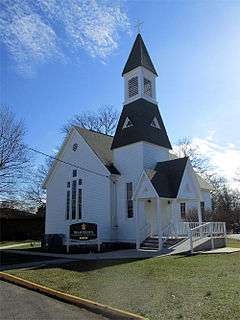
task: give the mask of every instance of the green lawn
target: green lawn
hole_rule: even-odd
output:
[[[33,248],[42,246],[40,241],[32,240],[23,240],[21,241],[4,241],[0,242],[0,248],[6,246],[15,246],[16,244],[16,249],[20,249]],[[14,249],[14,247],[11,248]]]
[[[123,309],[132,311],[145,316],[150,319],[220,319],[239,319],[240,309],[240,253],[233,254],[212,255],[199,255],[187,257],[181,256],[155,258],[146,260],[130,261],[85,261],[59,266],[34,269],[9,271],[11,273],[32,281],[69,293]]]
[[[231,239],[227,239],[227,247],[240,248],[240,240]]]

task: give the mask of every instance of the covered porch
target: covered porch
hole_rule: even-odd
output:
[[[165,239],[169,237],[176,238],[187,238],[189,233],[189,228],[193,228],[202,224],[202,216],[200,203],[201,201],[200,195],[196,195],[188,199],[178,195],[174,198],[160,196],[154,187],[148,175],[144,172],[139,182],[133,197],[134,203],[135,220],[136,228],[136,248],[140,249],[142,243],[148,238],[154,239],[155,245],[157,240],[157,249],[161,250]],[[185,203],[190,202],[195,204],[195,208],[197,212],[197,217],[195,218],[195,222],[186,222],[181,219],[181,202]]]
[[[157,197],[138,197],[134,200],[136,211],[135,209],[136,219],[136,248],[140,249],[141,245],[147,238],[151,238],[158,239],[158,250],[161,250],[163,245],[164,240],[170,237],[173,238],[185,238],[189,236],[189,229],[194,228],[202,224],[202,220],[200,204],[198,210],[198,221],[194,222],[190,222],[182,221],[178,212],[180,209],[180,204],[181,200],[175,199],[169,199]]]

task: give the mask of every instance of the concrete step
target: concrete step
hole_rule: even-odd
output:
[[[157,252],[158,251],[158,247],[156,248],[150,247],[142,246],[141,245],[140,250],[149,251],[156,251]]]

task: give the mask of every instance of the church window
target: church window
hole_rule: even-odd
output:
[[[76,177],[77,175],[77,170],[75,168],[73,171],[73,177]]]
[[[78,219],[81,219],[82,217],[82,189],[78,189]]]
[[[180,203],[180,206],[181,218],[184,219],[186,218],[186,203]]]
[[[70,210],[70,190],[67,191],[67,195],[66,210],[66,219],[69,220]]]
[[[205,203],[203,200],[201,203],[200,201],[201,215],[203,216],[205,212]]]
[[[127,188],[127,210],[128,218],[132,218],[133,216],[133,202],[132,198],[133,194],[133,186],[132,182],[126,184]]]
[[[77,185],[77,181],[75,180],[73,180],[72,185],[72,219],[76,219],[76,199]]]
[[[149,96],[152,97],[152,85],[151,81],[145,78],[144,79],[144,94]]]
[[[128,128],[132,126],[133,126],[133,124],[129,118],[127,117],[125,120],[123,127],[123,129]]]
[[[132,78],[128,81],[128,94],[129,98],[130,98],[138,94],[138,78],[137,76]]]
[[[154,117],[151,123],[151,126],[156,128],[160,129],[160,126],[158,121],[156,117]]]

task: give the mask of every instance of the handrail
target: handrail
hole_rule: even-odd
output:
[[[226,227],[225,222],[206,222],[208,223],[200,224],[199,226],[189,229],[190,249],[191,253],[193,253],[194,249],[194,242],[204,237],[210,237],[212,250],[215,246],[214,241],[214,236],[224,236],[226,240]]]
[[[146,237],[150,234],[151,230],[151,225],[148,223],[146,224],[140,228],[139,233],[140,242],[141,242],[146,239]]]

